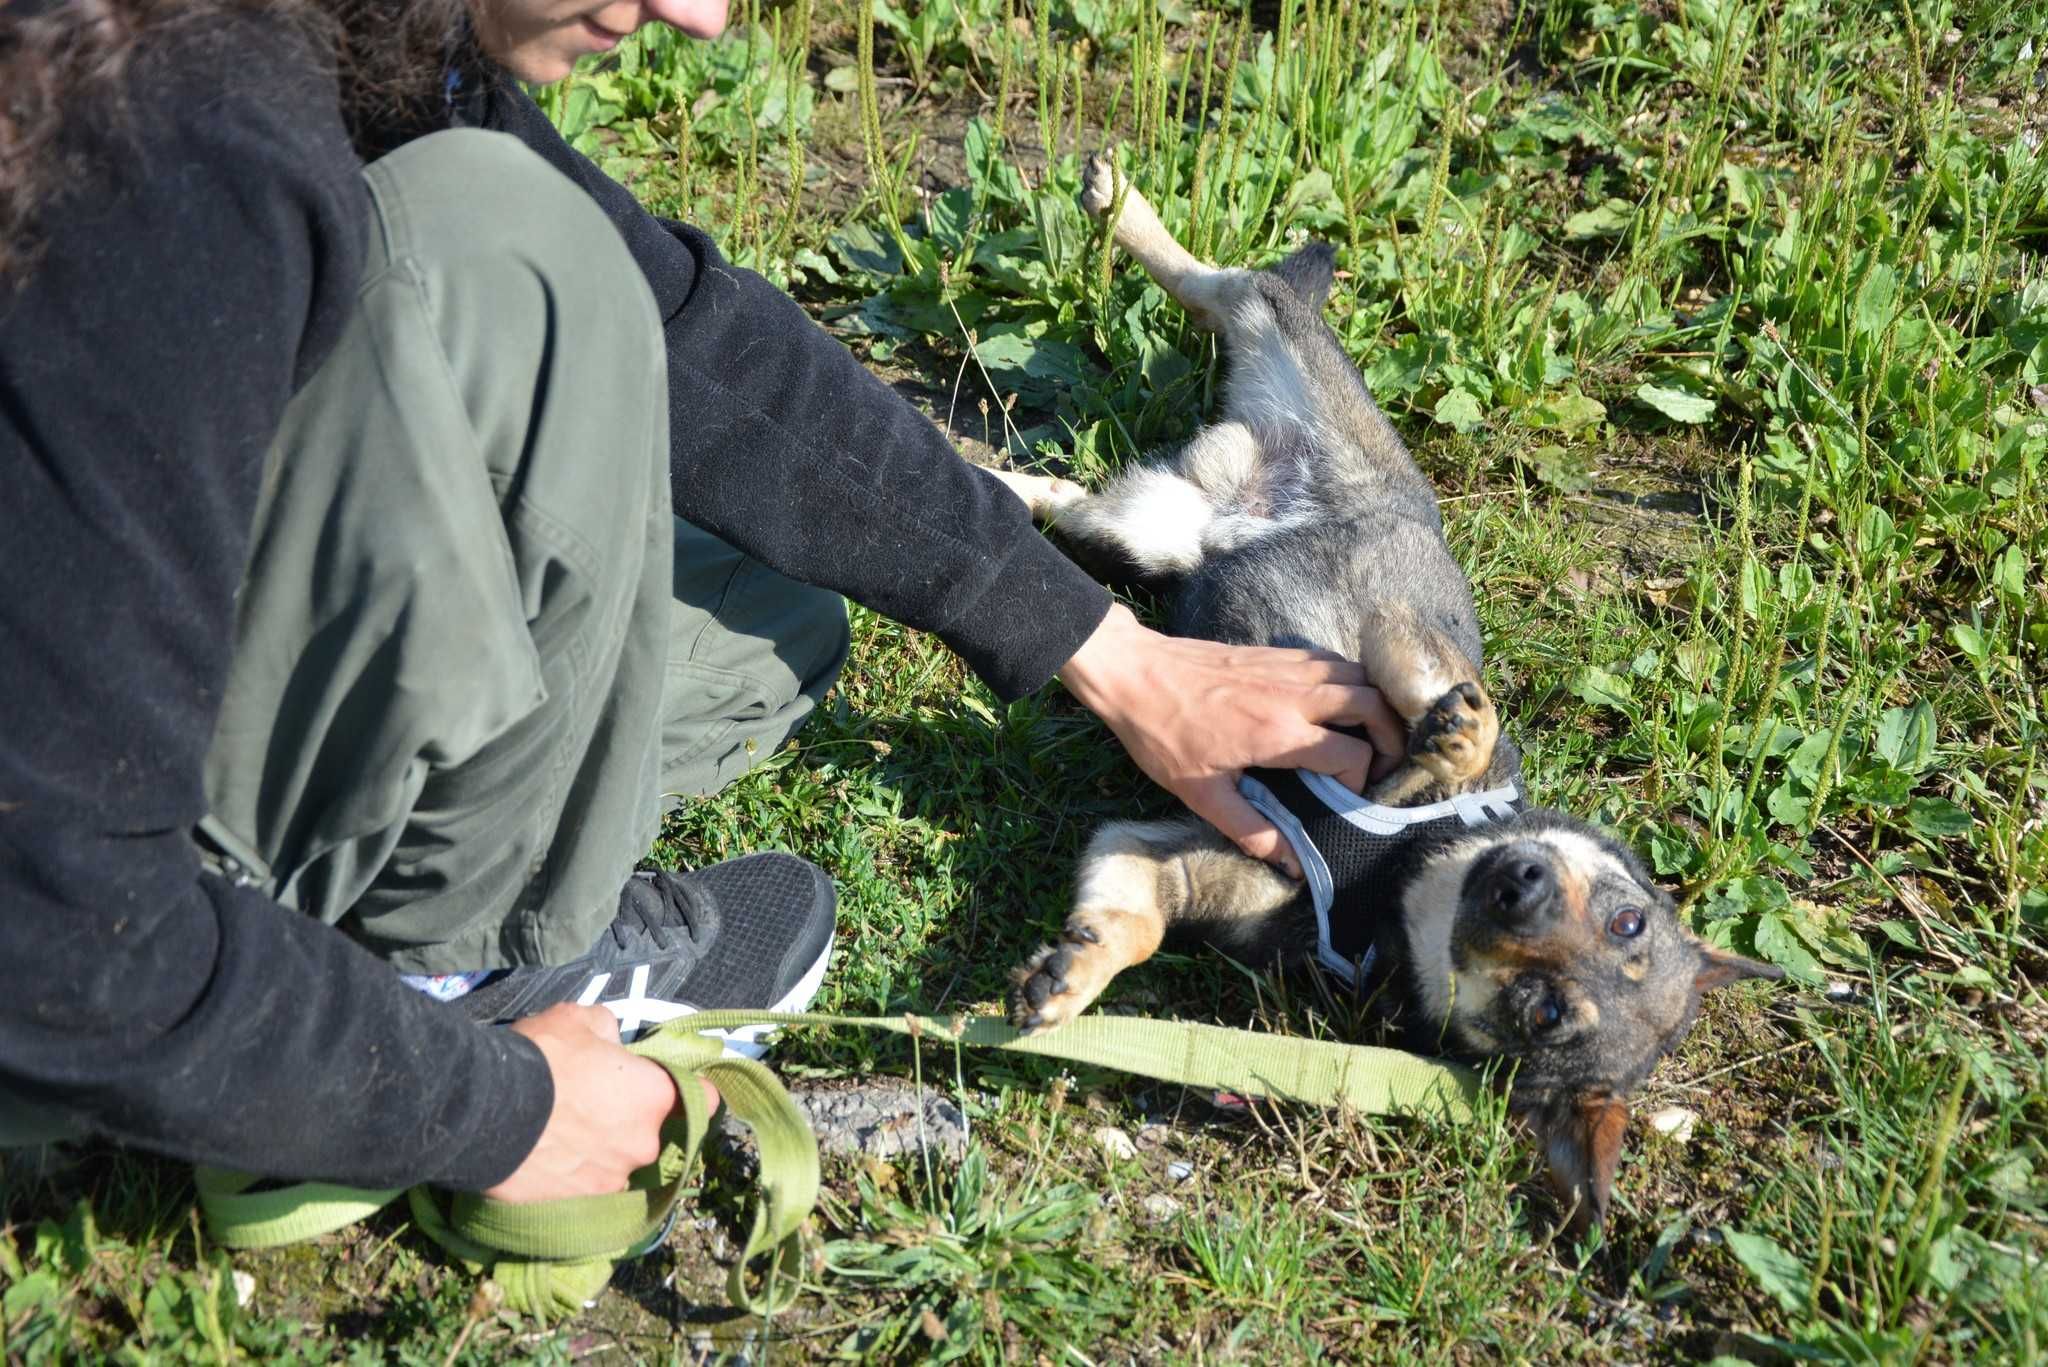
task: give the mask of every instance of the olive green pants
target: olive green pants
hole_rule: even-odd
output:
[[[336,925],[404,972],[431,973],[566,960],[583,953],[616,914],[619,889],[648,848],[665,803],[715,790],[792,734],[837,676],[848,646],[843,600],[789,580],[673,515],[667,456],[668,376],[660,322],[644,277],[595,203],[508,136],[459,129],[413,142],[365,170],[373,204],[367,271],[345,335],[290,406],[268,458],[237,615],[235,649],[204,779],[212,812],[200,835],[219,866],[263,886],[288,907]],[[0,1094],[0,1148],[74,1135],[69,1119]]]
[[[368,265],[355,313],[334,352],[292,403],[270,456],[238,613],[236,650],[206,773],[210,834],[288,906],[336,925],[404,971],[427,973],[571,959],[585,951],[616,913],[619,889],[649,846],[665,800],[712,791],[769,752],[799,725],[839,671],[848,641],[843,601],[786,579],[671,514],[666,355],[651,292],[615,230],[584,193],[509,136],[459,129],[412,142],[365,171],[374,206]]]

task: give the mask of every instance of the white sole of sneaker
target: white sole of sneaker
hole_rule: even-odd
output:
[[[810,1005],[820,988],[831,959],[836,936],[826,946],[818,958],[783,998],[764,1009],[776,1012],[801,1011]],[[777,1028],[772,1023],[738,1028],[729,1031],[713,1030],[699,1032],[721,1038],[726,1055],[757,1060],[764,1056],[769,1046],[769,1038]],[[637,1013],[643,1004],[630,999],[601,1003],[621,1018],[623,1041],[628,1042],[663,1022],[650,1021]],[[692,1012],[685,1012],[673,1018],[678,1019]]]

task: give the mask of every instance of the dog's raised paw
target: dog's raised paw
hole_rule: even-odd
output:
[[[1499,733],[1497,712],[1481,686],[1464,680],[1443,694],[1411,728],[1408,744],[1410,757],[1453,790],[1481,778],[1490,764]]]
[[[1083,175],[1083,186],[1080,198],[1081,207],[1092,216],[1099,217],[1109,212],[1115,200],[1115,174],[1111,162],[1099,153],[1088,158]]]
[[[1063,931],[1059,942],[1042,947],[1012,974],[1014,987],[1010,1005],[1010,1022],[1025,1032],[1053,1028],[1075,1018],[1092,1003],[1114,970],[1104,973],[1096,960],[1104,955],[1101,935],[1085,923],[1070,923]]]

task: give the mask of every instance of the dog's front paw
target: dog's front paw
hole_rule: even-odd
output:
[[[1080,206],[1090,215],[1098,218],[1108,213],[1114,204],[1116,188],[1114,169],[1110,159],[1097,153],[1089,158],[1084,168]]]
[[[1010,1008],[1011,1023],[1026,1031],[1049,1029],[1074,1019],[1091,1005],[1121,965],[1109,963],[1110,954],[1102,933],[1080,917],[1070,918],[1057,943],[1043,946],[1012,974],[1014,987]]]
[[[1441,696],[1413,726],[1407,742],[1410,759],[1431,774],[1450,791],[1461,791],[1482,778],[1491,762],[1499,734],[1498,715],[1490,699],[1479,685],[1469,681],[1460,683]]]
[[[1049,522],[1062,510],[1087,497],[1087,490],[1075,481],[1002,469],[990,469],[991,473],[1023,503],[1034,518]]]

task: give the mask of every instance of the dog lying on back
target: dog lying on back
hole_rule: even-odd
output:
[[[1079,869],[1075,904],[1060,937],[1017,970],[1012,1018],[1025,1029],[1052,1029],[1086,1010],[1116,973],[1151,956],[1169,933],[1262,965],[1351,958],[1413,1047],[1456,1057],[1512,1061],[1511,1108],[1534,1129],[1575,1233],[1604,1218],[1628,1116],[1627,1097],[1690,1028],[1705,990],[1749,976],[1781,977],[1780,970],[1708,948],[1686,931],[1635,855],[1603,831],[1552,810],[1478,812],[1469,794],[1514,795],[1520,762],[1480,678],[1481,636],[1469,584],[1446,546],[1435,496],[1320,314],[1333,279],[1333,250],[1314,243],[1267,270],[1219,269],[1198,261],[1170,236],[1147,201],[1098,157],[1088,167],[1081,205],[1098,218],[1118,210],[1112,236],[1199,325],[1220,334],[1229,365],[1222,414],[1170,458],[1126,472],[1098,495],[1066,481],[999,471],[998,476],[1087,563],[1117,567],[1168,594],[1171,631],[1230,643],[1320,647],[1357,661],[1409,728],[1405,760],[1366,794],[1379,809],[1428,807],[1446,817],[1405,828],[1363,887],[1331,902],[1240,850],[1200,819],[1107,825],[1093,837]],[[1351,827],[1375,830],[1372,807],[1359,803]],[[1332,922],[1349,947],[1331,954]]]

